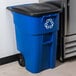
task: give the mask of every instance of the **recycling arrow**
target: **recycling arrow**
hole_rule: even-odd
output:
[[[46,21],[44,25],[46,29],[52,29],[54,25],[53,19],[49,18],[50,19],[46,19]]]

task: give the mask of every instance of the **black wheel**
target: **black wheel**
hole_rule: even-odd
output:
[[[24,67],[25,65],[24,57],[21,55],[18,57],[18,62],[20,66]]]

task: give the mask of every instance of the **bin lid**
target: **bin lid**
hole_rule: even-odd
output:
[[[34,16],[39,16],[52,13],[57,13],[61,11],[61,8],[58,7],[54,5],[47,3],[35,3],[31,4],[27,4],[15,6],[9,7],[6,8],[8,9],[15,12],[27,15]]]

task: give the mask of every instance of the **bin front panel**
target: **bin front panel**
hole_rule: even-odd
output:
[[[59,28],[59,14],[51,14],[39,17],[36,17],[24,15],[13,12],[14,18],[14,22],[16,27],[20,29],[20,31],[21,31],[24,33],[33,35],[31,34],[41,34],[50,32],[57,31]]]
[[[31,72],[33,73],[37,73],[41,71],[49,68],[53,68],[55,67],[56,59],[56,44],[57,40],[56,42],[57,38],[56,40],[57,36],[57,32],[59,28],[59,14],[51,14],[39,17],[35,17],[29,16],[24,15],[13,12],[14,18],[15,27],[16,31],[17,47],[20,52],[21,52],[24,57],[26,68],[27,69]]]

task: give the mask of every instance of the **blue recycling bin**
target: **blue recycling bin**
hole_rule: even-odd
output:
[[[35,3],[34,4],[22,5],[10,7],[7,8],[10,10],[11,10],[14,18],[15,27],[16,33],[17,47],[19,51],[20,51],[23,56],[26,63],[24,64],[27,66],[25,66],[27,70],[33,73],[38,73],[42,71],[43,70],[51,68],[54,68],[56,63],[56,58],[57,42],[57,33],[59,29],[59,15],[60,9],[57,7],[56,6],[45,3],[39,3],[41,4]]]

